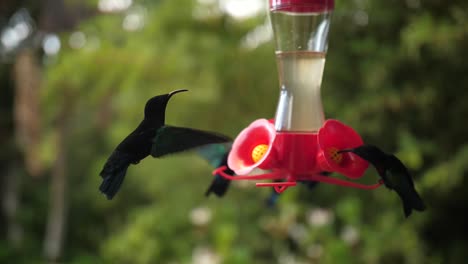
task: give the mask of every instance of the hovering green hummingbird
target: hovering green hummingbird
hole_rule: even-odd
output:
[[[339,153],[349,152],[353,153],[366,160],[374,166],[382,179],[386,187],[397,192],[402,201],[405,216],[407,217],[411,214],[413,209],[419,211],[424,211],[426,207],[415,189],[412,178],[404,164],[395,156],[384,152],[375,146],[371,145],[363,145],[357,148],[341,150]]]
[[[199,130],[190,128],[170,126],[165,124],[165,115],[167,103],[172,96],[178,93],[188,91],[183,89],[173,91],[169,93],[152,97],[146,103],[144,111],[144,117],[136,129],[127,136],[116,148],[109,157],[100,173],[103,181],[99,188],[101,192],[105,194],[108,199],[112,199],[118,191],[125,177],[128,167],[132,164],[137,164],[143,159],[150,155],[157,158],[170,154],[176,153],[193,149],[205,145],[233,141],[229,137],[213,132]]]

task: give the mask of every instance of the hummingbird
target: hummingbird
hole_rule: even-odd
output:
[[[169,126],[165,124],[165,115],[167,103],[172,96],[178,93],[188,91],[185,89],[180,89],[169,93],[152,97],[146,103],[144,110],[144,118],[133,132],[130,133],[115,149],[109,157],[104,165],[100,175],[104,180],[98,189],[106,195],[107,199],[112,199],[118,191],[124,180],[128,167],[132,164],[137,164],[142,160],[151,154],[154,157],[161,157],[165,155],[183,151],[208,144],[218,143],[230,141],[231,139],[221,134],[188,128]]]
[[[413,209],[419,211],[424,211],[426,207],[424,203],[415,189],[412,178],[404,164],[395,156],[384,152],[375,146],[366,144],[355,148],[342,150],[338,153],[350,152],[355,154],[372,164],[375,168],[382,179],[385,186],[390,189],[395,191],[399,196],[402,201],[404,213],[406,217],[410,216]]]

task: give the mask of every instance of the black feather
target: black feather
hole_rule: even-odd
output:
[[[386,187],[395,191],[399,196],[403,204],[403,210],[406,217],[410,216],[413,209],[419,211],[423,211],[427,208],[417,192],[414,186],[413,180],[408,170],[400,160],[395,156],[384,152],[375,146],[371,145],[362,145],[362,146],[352,149],[341,150],[340,153],[346,152],[350,152],[355,154],[366,160],[374,166],[382,179]]]
[[[154,138],[151,153],[152,156],[157,158],[165,155],[172,154],[197,148],[201,146],[232,141],[232,139],[228,137],[218,133],[189,128],[169,126],[162,126],[157,132]]]
[[[103,181],[99,188],[100,191],[106,195],[107,199],[112,199],[115,195],[123,182],[125,176],[128,168],[131,162],[129,155],[118,151],[114,151],[108,159],[103,169],[100,174],[103,179]]]

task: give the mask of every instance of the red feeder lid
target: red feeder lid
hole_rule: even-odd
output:
[[[270,11],[280,11],[299,12],[303,13],[308,12],[323,12],[332,11],[334,8],[334,0],[270,0]]]

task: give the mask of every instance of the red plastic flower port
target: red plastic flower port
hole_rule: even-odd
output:
[[[272,146],[276,136],[276,132],[273,124],[269,121],[265,119],[258,119],[250,124],[248,127],[241,131],[235,140],[228,158],[228,166],[238,175],[245,175],[251,172],[254,168],[258,167],[263,169],[267,169],[273,158]]]
[[[317,157],[320,165],[326,170],[340,173],[350,178],[355,179],[361,177],[368,167],[368,162],[355,155],[348,153],[338,153],[340,150],[358,147],[364,143],[358,133],[351,128],[336,120],[328,119],[318,133],[318,140],[319,148],[321,149]]]
[[[272,120],[260,119],[253,122],[238,135],[234,142],[228,158],[228,166],[235,172],[236,176],[225,174],[226,166],[222,166],[213,171],[213,175],[219,175],[229,180],[282,180],[277,182],[257,183],[257,187],[273,187],[279,194],[287,188],[296,185],[296,181],[315,181],[361,189],[374,189],[382,185],[382,181],[373,185],[366,185],[332,177],[326,177],[319,173],[324,171],[340,173],[351,179],[360,178],[368,167],[368,162],[351,153],[339,153],[340,150],[358,147],[363,144],[361,137],[351,128],[336,120],[327,120],[317,133],[306,134],[302,133],[288,133],[282,132],[276,133]],[[265,174],[247,175],[256,167],[266,170],[272,170]]]

